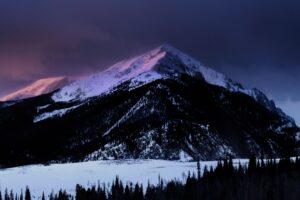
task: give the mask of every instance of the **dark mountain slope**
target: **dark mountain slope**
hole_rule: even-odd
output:
[[[24,100],[6,102],[0,103],[0,164],[4,166],[10,166],[34,163],[45,163],[53,161],[73,161],[101,159],[149,158],[164,159],[201,159],[206,160],[217,159],[228,156],[239,157],[247,157],[251,154],[270,156],[278,156],[295,155],[299,148],[299,139],[300,131],[293,119],[286,115],[270,100],[260,91],[256,89],[246,89],[240,84],[211,69],[206,67],[191,57],[168,45],[163,45],[142,55],[118,63],[104,71],[72,83],[52,93]]]
[[[26,100],[0,110],[0,129],[1,137],[0,146],[1,150],[0,159],[2,165],[16,165],[54,161],[74,161],[96,159],[148,158],[175,159],[182,157],[189,157],[205,159],[215,159],[230,155],[237,157],[246,157],[253,153],[258,155],[262,152],[270,156],[295,155],[296,144],[295,135],[300,129],[280,115],[269,110],[247,95],[236,92],[231,92],[223,88],[206,83],[203,79],[183,75],[174,79],[158,80],[129,91],[129,81],[122,84],[112,93],[102,96],[89,98],[85,101],[61,102],[53,102],[50,94]],[[50,117],[34,123],[36,115],[74,107],[61,116]],[[277,133],[281,126],[281,133]]]

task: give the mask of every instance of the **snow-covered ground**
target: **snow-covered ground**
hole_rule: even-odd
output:
[[[52,191],[57,192],[60,188],[65,189],[68,193],[73,194],[76,184],[80,184],[84,186],[89,186],[93,185],[104,184],[109,187],[111,183],[117,175],[125,183],[131,182],[134,183],[140,183],[146,186],[150,181],[150,184],[157,184],[160,176],[164,181],[176,179],[182,181],[186,178],[189,172],[192,174],[196,174],[197,168],[196,162],[164,161],[166,160],[125,160],[121,161],[93,161],[78,163],[54,164],[46,166],[42,165],[34,165],[19,167],[4,169],[0,170],[0,186],[3,193],[6,188],[15,192],[19,192],[28,185],[35,200],[42,195],[43,191],[48,195]],[[201,169],[203,170],[205,165],[209,167],[211,166],[215,167],[218,161],[207,161],[205,162],[201,162]],[[237,160],[234,160],[234,164],[243,163],[247,163],[246,159]]]

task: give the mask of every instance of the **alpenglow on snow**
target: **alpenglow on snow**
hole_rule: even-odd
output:
[[[292,121],[295,121],[293,119],[283,113],[280,109],[276,107],[273,101],[268,99],[262,92],[257,89],[245,89],[241,84],[234,81],[208,67],[186,54],[168,44],[164,44],[146,53],[117,63],[102,72],[90,76],[84,79],[76,81],[64,87],[58,92],[53,95],[52,98],[55,102],[65,102],[75,100],[83,100],[90,97],[102,95],[113,91],[114,88],[126,81],[131,81],[130,85],[132,89],[141,86],[159,79],[167,79],[174,78],[181,74],[185,74],[196,77],[204,78],[207,83],[225,88],[232,92],[240,92],[252,97],[261,104],[271,111],[276,112]]]
[[[92,75],[82,80],[77,81],[61,89],[60,91],[53,95],[53,100],[58,101],[68,101],[78,99],[83,99],[94,96],[97,96],[110,91],[112,89],[123,82],[130,80],[133,86],[140,84],[144,84],[158,79],[169,78],[177,74],[187,74],[193,76],[202,76],[208,83],[226,88],[232,91],[237,91],[252,95],[253,91],[244,89],[241,85],[225,77],[224,75],[217,72],[212,69],[205,66],[199,62],[182,52],[169,45],[165,44],[142,55],[126,60],[117,63],[106,70],[97,74]]]

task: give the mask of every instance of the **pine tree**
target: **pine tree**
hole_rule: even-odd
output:
[[[200,160],[198,157],[197,162],[197,177],[199,181],[201,176],[201,172],[200,169],[201,171],[200,166]]]
[[[124,199],[126,200],[130,200],[130,194],[131,192],[128,185],[126,185],[124,195]]]
[[[31,196],[30,191],[27,185],[25,192],[25,200],[31,200]]]
[[[49,197],[49,200],[54,200],[54,196],[53,191],[52,191]]]
[[[45,200],[45,195],[43,191],[42,196],[42,200]]]
[[[14,200],[14,195],[12,189],[10,192],[10,199],[13,200]]]
[[[21,188],[20,200],[23,200],[23,190]]]
[[[252,155],[249,160],[248,169],[248,173],[251,174],[256,170],[257,162],[256,164],[256,159],[255,155]]]
[[[5,189],[4,200],[10,200],[10,199],[7,189]]]

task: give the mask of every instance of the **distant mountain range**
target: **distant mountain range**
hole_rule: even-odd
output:
[[[247,157],[252,154],[270,156],[278,156],[295,155],[299,149],[299,140],[300,130],[296,125],[293,119],[284,113],[258,89],[245,89],[242,85],[203,65],[194,59],[169,45],[163,45],[144,54],[118,63],[104,71],[60,87],[50,87],[53,92],[46,94],[46,90],[35,93],[33,87],[29,87],[32,94],[44,94],[27,99],[0,103],[0,133],[2,138],[0,142],[0,164],[8,166],[32,163],[110,159],[144,158],[176,160],[180,159],[191,160],[199,159],[206,160],[223,158],[227,156],[240,157]],[[18,99],[30,97],[19,92],[19,96],[11,99]]]

